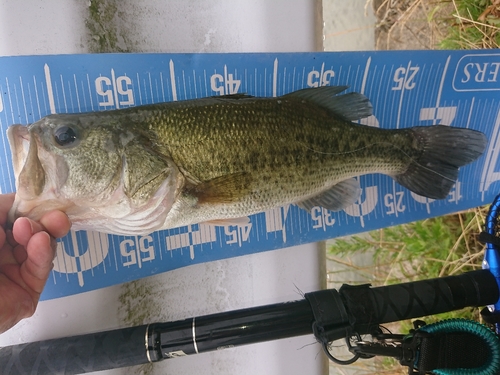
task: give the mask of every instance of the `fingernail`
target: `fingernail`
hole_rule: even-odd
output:
[[[26,218],[28,221],[30,226],[31,234],[35,234],[34,233],[33,223],[30,219]]]
[[[29,219],[25,217],[21,217],[15,220],[17,221],[14,222],[19,222],[24,220],[28,222],[30,227],[30,230],[31,234],[34,234],[34,230],[32,221]]]

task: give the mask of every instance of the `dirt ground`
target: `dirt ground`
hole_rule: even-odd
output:
[[[375,34],[376,42],[376,49],[381,50],[407,50],[436,49],[436,46],[443,37],[450,21],[450,16],[454,9],[453,3],[448,1],[428,0],[370,0],[377,18],[377,25]]]

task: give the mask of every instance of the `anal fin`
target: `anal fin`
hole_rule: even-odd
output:
[[[311,198],[297,203],[299,207],[309,212],[310,212],[313,207],[320,206],[333,211],[339,211],[351,205],[359,198],[361,191],[358,179],[352,178],[340,182],[329,189]]]
[[[250,219],[247,215],[243,217],[234,218],[222,219],[216,219],[203,222],[203,224],[226,227],[231,226],[244,226],[250,223]]]

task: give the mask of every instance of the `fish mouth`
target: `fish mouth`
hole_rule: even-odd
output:
[[[11,150],[12,154],[12,161],[15,178],[17,183],[20,174],[24,167],[27,156],[29,152],[30,138],[31,138],[28,130],[26,126],[20,125],[11,125],[7,130],[7,135]],[[18,189],[18,186],[15,187]]]
[[[57,190],[53,180],[50,176],[54,173],[56,165],[55,161],[44,149],[37,135],[30,132],[28,127],[21,125],[14,125],[8,128],[7,133],[8,140],[12,151],[12,162],[16,183],[16,194],[14,203],[8,215],[9,222],[13,223],[18,217],[26,216],[34,220],[39,220],[47,208],[60,209],[65,208],[67,204],[59,202],[55,197]]]
[[[33,208],[36,204],[30,203],[42,194],[45,184],[45,171],[38,157],[38,145],[31,135],[27,127],[22,125],[14,125],[8,128],[7,133],[8,140],[12,151],[12,162],[16,183],[16,195],[14,203],[8,214],[8,219],[12,224],[18,217],[27,215]]]
[[[29,200],[35,199],[43,192],[45,184],[45,171],[39,158],[38,153],[38,147],[36,137],[32,137],[27,127],[20,125],[9,126],[7,134],[12,151],[12,156],[14,173],[16,180],[16,187],[17,193],[22,199]]]

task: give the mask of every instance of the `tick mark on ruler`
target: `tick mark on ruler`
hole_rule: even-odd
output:
[[[51,114],[55,114],[56,113],[54,96],[51,78],[49,65],[45,63],[44,68],[45,79],[47,87],[47,93],[49,104],[49,109]]]
[[[174,64],[173,60],[170,60],[169,65],[170,75],[171,85],[172,99],[173,101],[177,101],[178,100],[177,96],[177,92],[175,80],[175,71]]]

